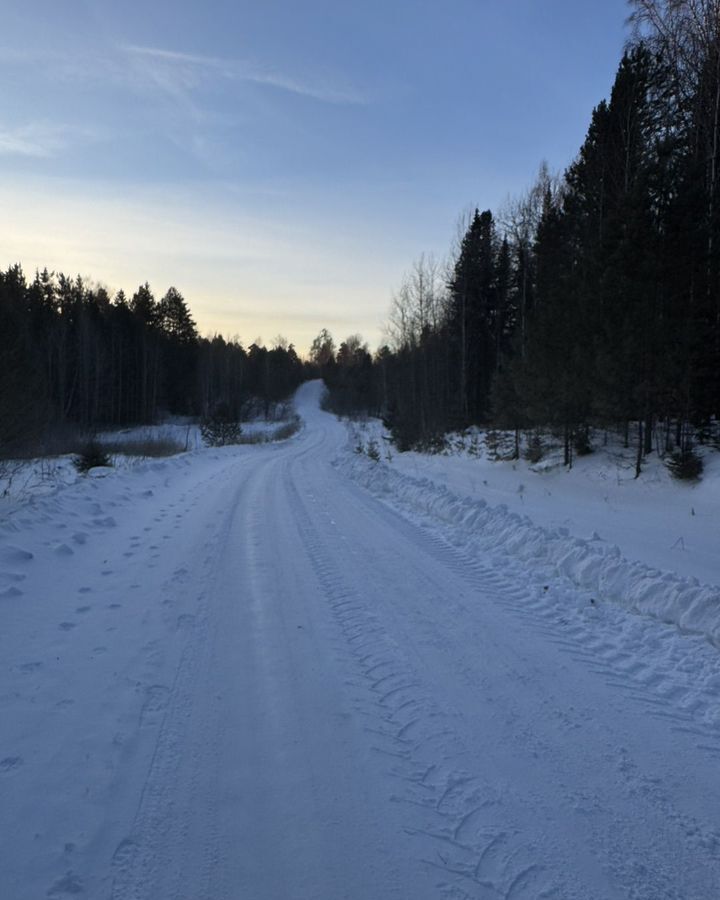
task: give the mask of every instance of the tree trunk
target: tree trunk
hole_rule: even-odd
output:
[[[643,454],[646,456],[652,452],[653,448],[652,444],[653,428],[653,413],[647,412],[645,419]]]

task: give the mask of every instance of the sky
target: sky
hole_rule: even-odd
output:
[[[497,209],[531,185],[542,159],[557,171],[570,164],[585,136],[593,106],[608,95],[627,35],[627,0],[355,0],[172,0],[4,0],[0,53],[0,269],[19,261],[29,275],[44,266],[130,293],[147,280],[158,298],[173,284],[186,298],[202,334],[222,333],[249,342],[283,335],[305,353],[315,335],[326,326],[338,340],[358,332],[374,347],[379,344],[393,291],[421,252],[446,257],[462,214],[475,207]]]

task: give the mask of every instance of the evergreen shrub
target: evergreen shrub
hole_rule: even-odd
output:
[[[692,481],[699,480],[702,474],[703,468],[703,460],[692,448],[684,450],[677,450],[672,453],[666,463],[673,477],[679,480]]]

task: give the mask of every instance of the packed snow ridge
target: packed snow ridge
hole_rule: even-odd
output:
[[[397,469],[397,462],[373,461],[362,453],[352,452],[357,440],[356,429],[351,427],[348,448],[336,461],[353,479],[375,495],[422,519],[444,523],[449,539],[472,555],[492,554],[500,561],[511,558],[531,566],[535,571],[565,576],[589,595],[589,602],[614,602],[634,613],[645,615],[689,633],[703,636],[720,648],[720,585],[701,583],[698,578],[661,570],[622,556],[619,546],[602,541],[596,531],[591,540],[573,536],[566,527],[540,527],[529,516],[510,511],[505,504],[491,505],[486,500],[459,496],[442,483],[438,483],[452,466],[452,460],[440,457],[431,477],[415,477]],[[369,430],[377,436],[378,427]],[[720,545],[717,559],[720,564]]]

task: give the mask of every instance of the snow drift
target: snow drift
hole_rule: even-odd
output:
[[[532,564],[539,572],[546,566],[588,592],[597,600],[617,603],[631,611],[675,626],[685,632],[703,636],[720,648],[720,587],[700,583],[698,579],[661,571],[623,557],[618,547],[571,536],[566,528],[542,528],[527,517],[509,511],[505,505],[492,506],[482,499],[463,498],[427,478],[418,478],[398,472],[392,465],[381,461],[375,462],[348,449],[335,461],[356,481],[377,497],[391,502],[412,515],[443,522],[453,543],[471,554],[479,553],[504,556]]]

